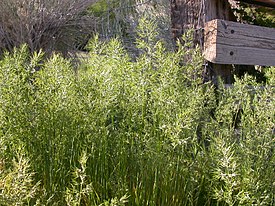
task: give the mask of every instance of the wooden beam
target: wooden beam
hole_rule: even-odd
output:
[[[271,66],[275,66],[275,29],[251,25],[216,19],[208,22],[205,25],[205,31],[204,54],[205,59],[213,63],[224,64],[254,65]]]
[[[247,3],[252,4],[263,6],[268,7],[275,8],[275,0],[238,0],[238,1]]]
[[[207,1],[200,0],[202,6],[203,4],[205,9],[201,10],[205,12],[203,25],[207,22],[212,20],[215,19],[222,19],[232,21],[236,21],[237,19],[233,12],[231,8],[231,0],[205,0]],[[208,74],[208,78],[215,84],[218,84],[218,77],[221,78],[224,83],[228,83],[228,84],[232,83],[232,75],[233,67],[232,65],[216,64],[208,64],[209,66],[207,74]]]

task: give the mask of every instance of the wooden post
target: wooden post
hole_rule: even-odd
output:
[[[172,30],[173,36],[175,40],[181,38],[181,37],[184,33],[186,30],[191,28],[196,29],[199,25],[199,14],[201,2],[201,0],[171,0],[171,14]]]
[[[187,28],[192,28],[196,30],[195,43],[200,45],[203,51],[203,43],[204,39],[203,36],[203,32],[204,24],[209,21],[215,19],[221,19],[234,21],[236,20],[230,6],[228,0],[171,0],[171,11],[172,29],[173,37],[176,39],[180,38]],[[210,76],[219,76],[223,79],[226,84],[231,83],[231,70],[234,68],[230,65],[214,64],[212,66],[213,73],[215,73]]]

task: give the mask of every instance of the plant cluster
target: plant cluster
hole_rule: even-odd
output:
[[[134,44],[135,40],[137,37],[136,29],[139,23],[139,19],[140,19],[144,16],[146,16],[152,20],[157,24],[159,30],[158,34],[158,38],[164,40],[166,44],[165,46],[170,48],[174,48],[174,42],[172,42],[171,31],[171,19],[170,2],[166,0],[151,0],[147,1],[133,0],[99,0],[88,9],[88,13],[98,18],[98,23],[96,26],[96,30],[100,35],[100,39],[108,39],[119,36],[123,43],[125,49],[133,56],[137,56],[139,51],[136,48]]]
[[[185,45],[179,45],[177,52],[167,51],[149,26],[155,27],[148,19],[141,19],[142,24],[138,28],[139,37],[136,42],[141,54],[134,62],[125,51],[117,38],[104,43],[96,37],[89,43],[89,59],[81,64],[79,70],[74,70],[68,61],[58,55],[54,55],[42,64],[43,52],[30,54],[26,46],[16,49],[11,53],[6,53],[4,58],[0,63],[0,205],[7,205],[142,205],[231,205],[273,205],[275,201],[275,193],[274,170],[275,166],[274,141],[275,118],[274,87],[268,86],[262,89],[257,89],[257,83],[248,76],[242,80],[237,78],[234,88],[227,89],[221,85],[219,89],[215,89],[211,84],[203,84],[201,78],[202,57],[199,48],[192,49],[191,32],[184,37]],[[267,73],[268,83],[274,84],[274,68]],[[36,66],[41,68],[38,72]]]
[[[90,34],[95,20],[91,15],[84,15],[84,14],[88,7],[97,0],[1,0],[0,5],[0,52],[7,50],[11,52],[14,47],[18,47],[23,44],[27,44],[31,52],[38,51],[42,48],[46,53],[50,53],[53,51],[66,52],[76,48],[78,44],[82,42],[83,38],[85,39],[85,35]]]
[[[236,14],[239,19],[239,21],[251,24],[268,27],[274,28],[275,26],[275,13],[274,9],[257,6],[252,6],[245,3],[240,3],[239,7],[236,9],[235,10]]]

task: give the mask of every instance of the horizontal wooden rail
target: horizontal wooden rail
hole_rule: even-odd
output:
[[[251,25],[217,19],[210,21],[205,24],[205,32],[204,55],[205,59],[211,62],[221,64],[255,65],[270,66],[275,66],[275,28],[270,28]]]
[[[238,1],[247,3],[252,4],[264,6],[268,7],[275,8],[275,0],[238,0]]]

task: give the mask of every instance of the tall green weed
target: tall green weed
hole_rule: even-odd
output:
[[[46,60],[42,52],[29,54],[25,45],[6,55],[0,62],[0,147],[0,197],[1,204],[42,205],[270,205],[274,204],[274,116],[274,87],[268,86],[262,89],[252,78],[237,79],[233,89],[226,89],[221,83],[218,89],[207,83],[202,84],[201,67],[203,59],[198,48],[192,45],[192,31],[183,36],[185,45],[178,45],[178,51],[167,51],[162,42],[156,39],[157,32],[151,32],[145,25],[154,27],[154,23],[144,18],[138,28],[139,38],[136,43],[140,55],[133,61],[117,38],[103,43],[96,36],[89,43],[89,59],[75,71],[69,62],[57,54]],[[19,192],[16,200],[12,191],[6,190],[8,178],[15,186],[24,185],[24,192]],[[25,179],[17,179],[19,167],[15,166],[16,162],[22,163]],[[271,69],[267,74],[270,83],[273,82]],[[25,157],[23,161],[18,157]]]

